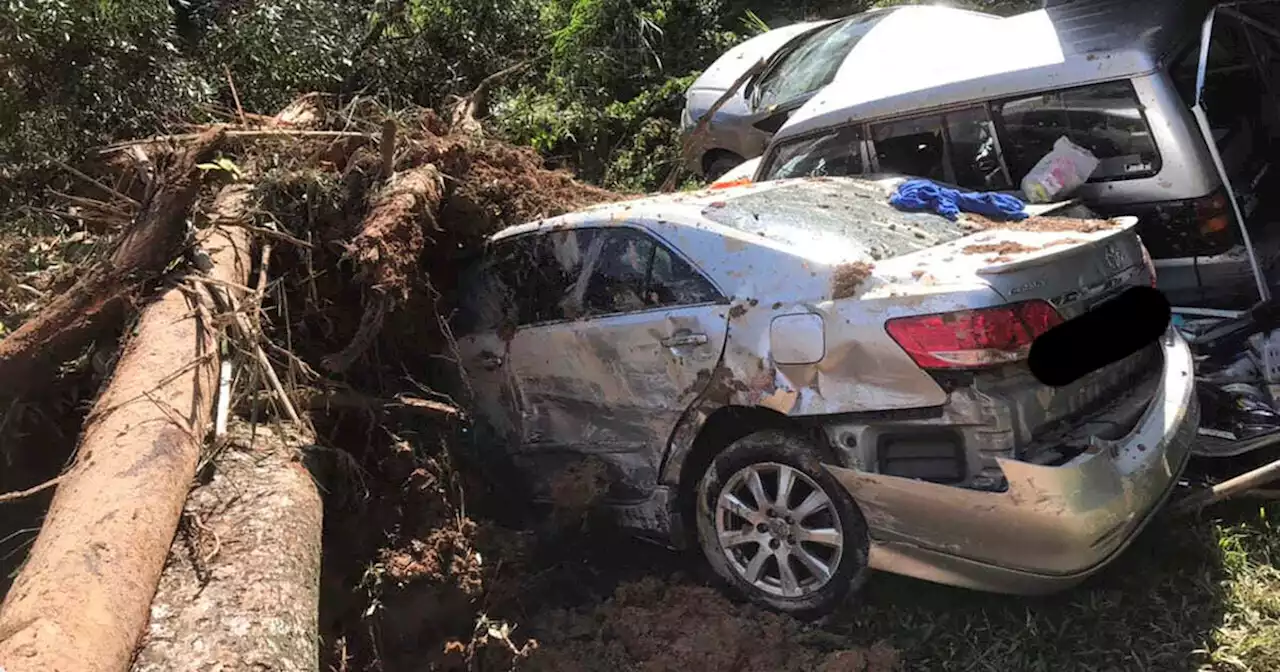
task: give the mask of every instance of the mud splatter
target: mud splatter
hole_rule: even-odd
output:
[[[853,296],[861,285],[869,278],[874,270],[874,264],[858,261],[840,265],[835,270],[832,283],[832,298],[837,300]]]
[[[1068,232],[1091,233],[1113,229],[1121,226],[1118,222],[1107,220],[1088,219],[1046,216],[1034,217],[1015,222],[999,222],[977,215],[969,214],[965,216],[967,223],[971,224],[973,229],[978,230],[998,229],[1024,231],[1051,232]]]
[[[1006,255],[1027,253],[1036,251],[1042,248],[1032,247],[1015,242],[1007,241],[1005,242],[981,244],[975,244],[964,247],[961,251],[965,254],[989,254]]]
[[[610,482],[607,465],[601,460],[593,457],[588,457],[582,461],[571,465],[557,476],[550,484],[550,494],[557,518],[564,522],[582,522],[592,507],[607,493]]]

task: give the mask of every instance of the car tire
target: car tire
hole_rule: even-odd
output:
[[[745,160],[736,155],[722,153],[708,163],[703,177],[709,182],[713,182],[741,164]]]
[[[696,485],[695,515],[698,543],[713,572],[731,589],[757,605],[800,618],[815,618],[829,613],[865,582],[868,573],[869,533],[863,514],[853,498],[821,464],[817,452],[807,439],[782,430],[759,431],[734,442],[715,457]],[[779,484],[790,482],[786,501],[778,501]],[[758,491],[764,501],[755,500]]]

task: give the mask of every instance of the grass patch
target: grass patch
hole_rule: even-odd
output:
[[[1078,588],[1040,599],[983,594],[884,574],[875,574],[859,604],[836,615],[823,629],[851,643],[867,645],[884,638],[901,651],[906,670],[1062,671],[1067,670],[1239,670],[1260,671],[1280,670],[1280,572],[1274,564],[1280,551],[1274,520],[1280,513],[1280,504],[1237,503],[1217,508],[1202,520],[1157,520],[1109,567]]]

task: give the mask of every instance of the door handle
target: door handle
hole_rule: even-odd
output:
[[[669,337],[662,340],[662,345],[669,347],[678,347],[702,345],[708,343],[708,338],[706,334],[696,333],[686,333]]]
[[[477,361],[482,368],[492,371],[500,367],[503,364],[504,358],[496,354],[488,352],[484,352],[479,355]]]

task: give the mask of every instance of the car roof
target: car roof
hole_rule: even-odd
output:
[[[773,142],[850,122],[1122,78],[1143,75],[1157,70],[1176,49],[1187,43],[1212,3],[1208,0],[1049,0],[1045,8],[1010,17],[986,20],[922,13],[896,13],[885,18],[848,56],[832,82],[794,113],[775,135]],[[919,48],[921,42],[949,46],[944,51]]]

